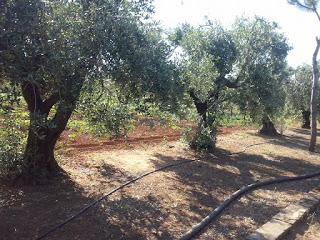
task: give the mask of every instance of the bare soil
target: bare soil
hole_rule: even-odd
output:
[[[125,142],[111,148],[106,144],[92,146],[79,143],[77,147],[60,142],[59,150],[59,164],[67,173],[63,176],[55,179],[49,184],[38,186],[8,186],[0,183],[0,239],[34,239],[49,229],[72,215],[105,193],[134,177],[147,171],[182,160],[199,159],[198,161],[172,168],[150,175],[118,192],[46,238],[64,240],[77,239],[81,240],[90,239],[123,239],[127,240],[146,239],[176,239],[193,225],[197,223],[233,192],[242,186],[259,180],[283,176],[291,176],[320,170],[320,153],[310,154],[308,150],[308,130],[294,129],[286,131],[284,137],[268,138],[256,134],[257,130],[236,128],[231,130],[222,130],[219,137],[216,151],[211,154],[197,154],[192,151],[182,142],[164,138],[165,128],[158,132],[161,140],[149,138],[140,142],[137,137],[147,137],[153,134],[151,130],[144,136],[136,136],[135,144]],[[280,185],[259,190],[243,198],[229,209],[225,213],[219,220],[209,226],[197,239],[243,239],[252,231],[267,221],[274,215],[291,203],[297,201],[313,188],[319,186],[319,179]],[[237,152],[239,153],[231,156],[227,154]]]

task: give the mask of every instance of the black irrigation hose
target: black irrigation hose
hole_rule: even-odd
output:
[[[184,161],[181,161],[177,163],[170,164],[148,172],[141,175],[133,179],[128,181],[116,188],[101,197],[82,209],[77,213],[67,219],[61,223],[53,227],[45,233],[40,236],[36,238],[36,240],[40,240],[45,238],[50,234],[54,232],[73,220],[78,217],[84,213],[89,209],[97,204],[109,196],[121,189],[137,181],[138,180],[143,178],[153,173],[160,171],[162,171],[168,168],[176,166],[197,161],[198,160],[188,160]]]
[[[222,212],[228,208],[231,204],[238,200],[245,195],[253,191],[263,187],[275,184],[290,182],[295,181],[304,180],[316,177],[320,177],[320,171],[315,173],[302,175],[291,177],[285,177],[267,180],[266,181],[256,182],[243,187],[236,191],[219,206],[211,212],[200,222],[192,227],[192,229],[182,235],[179,239],[182,240],[190,240],[199,234],[206,228],[208,224],[218,219]]]
[[[114,193],[135,182],[138,180],[156,172],[164,170],[168,168],[178,166],[184,164],[194,162],[199,160],[186,160],[188,161],[183,161],[176,163],[170,164],[148,172],[141,175],[133,179],[128,181],[104,195],[87,206],[82,209],[77,213],[67,219],[61,223],[53,227],[45,233],[40,236],[36,238],[36,240],[40,240],[46,238],[47,236],[61,228],[70,222],[84,213],[92,207],[94,206],[106,198]],[[266,142],[254,144],[247,146],[241,151],[233,153],[227,154],[225,154],[229,156],[238,154],[246,151],[247,149],[257,145],[267,144],[268,143],[272,141],[268,141]],[[211,220],[209,220],[208,224]],[[223,210],[222,208],[221,213]]]

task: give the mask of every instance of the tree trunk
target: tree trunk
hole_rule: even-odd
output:
[[[190,91],[190,95],[193,100],[194,103],[198,114],[201,118],[203,122],[205,128],[206,126],[207,128],[207,115],[208,105],[206,101],[204,102],[203,102],[197,97],[193,91]]]
[[[202,119],[204,123],[204,126],[207,127],[207,103],[205,102],[206,103],[199,102],[195,102],[195,107],[196,105],[197,112]]]
[[[279,134],[274,126],[274,125],[270,119],[269,117],[264,117],[262,120],[262,122],[263,126],[259,132],[260,134],[272,136],[279,135]]]
[[[40,181],[47,179],[55,175],[59,172],[60,168],[57,163],[55,159],[54,153],[54,149],[58,139],[64,130],[71,115],[72,111],[71,108],[67,111],[58,107],[57,112],[55,116],[52,120],[43,119],[41,115],[34,116],[31,112],[31,117],[26,148],[24,153],[22,171],[22,176],[25,180]]]
[[[302,115],[303,125],[301,127],[305,129],[309,129],[311,128],[310,125],[310,114],[311,114],[309,110],[305,111],[302,111]]]
[[[22,165],[22,172],[20,177],[28,181],[38,182],[51,177],[51,176],[56,174],[60,168],[57,163],[54,156],[54,148],[59,137],[64,130],[71,115],[75,107],[76,100],[78,95],[75,94],[75,97],[71,94],[63,99],[58,96],[54,95],[50,97],[45,101],[42,100],[37,86],[28,82],[22,86],[23,95],[28,105],[30,120],[27,143],[24,154]],[[48,116],[51,109],[56,103],[57,105],[56,113],[52,119],[48,119]]]
[[[311,136],[310,140],[309,149],[310,152],[314,152],[315,150],[317,135],[317,103],[318,87],[319,75],[319,71],[317,63],[317,57],[320,46],[320,39],[316,38],[317,45],[313,55],[312,63],[313,67],[313,80],[311,98],[310,104],[311,116]]]
[[[41,136],[34,132],[33,126],[30,126],[29,129],[27,143],[25,150],[23,161],[22,174],[25,179],[30,179],[30,180],[47,178],[53,175],[57,172],[59,168],[54,156],[54,148],[57,141],[57,137],[53,135],[50,131],[46,131],[46,135]]]

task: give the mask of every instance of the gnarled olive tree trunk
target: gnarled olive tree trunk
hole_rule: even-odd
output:
[[[56,172],[59,168],[54,156],[54,148],[58,138],[52,134],[50,130],[43,127],[36,132],[36,123],[32,123],[29,127],[27,143],[24,154],[23,161],[23,167],[22,169],[24,177],[28,178],[41,177],[46,177]],[[42,133],[44,135],[38,135]]]
[[[259,132],[261,134],[265,135],[274,136],[279,134],[276,129],[273,123],[269,117],[268,116],[264,116],[262,120],[262,125],[263,125]]]
[[[45,101],[42,100],[39,89],[34,83],[27,82],[22,85],[22,90],[23,96],[27,103],[30,117],[30,125],[29,125],[27,142],[23,158],[22,167],[22,177],[27,180],[40,180],[56,174],[60,169],[55,159],[54,150],[56,144],[59,137],[64,130],[71,115],[75,107],[80,90],[77,92],[73,91],[73,94],[54,94]],[[49,118],[50,111],[55,104],[56,106],[55,115]]]
[[[216,120],[215,114],[217,106],[217,102],[219,94],[216,92],[212,93],[209,97],[210,101],[210,105],[208,101],[201,101],[192,90],[189,93],[195,105],[198,114],[201,119],[198,125],[197,130],[190,143],[191,147],[195,149],[202,150],[213,150],[215,147],[217,135]]]
[[[57,110],[56,117],[51,120],[45,119],[39,112],[35,114],[30,112],[30,126],[29,126],[27,142],[24,154],[23,161],[22,173],[25,178],[35,179],[42,178],[46,178],[58,172],[59,167],[55,159],[54,152],[55,146],[59,137],[65,128],[70,117],[72,112],[70,108],[67,113],[65,110]]]
[[[311,112],[309,110],[306,110],[302,111],[302,119],[303,123],[301,127],[305,129],[308,129],[312,128],[310,126],[310,118]]]
[[[207,101],[201,101],[192,90],[189,93],[195,105],[198,115],[202,118],[203,124],[206,128],[207,124],[207,115],[208,105]]]

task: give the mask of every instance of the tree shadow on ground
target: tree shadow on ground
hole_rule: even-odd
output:
[[[200,161],[180,166],[177,168],[171,168],[166,171],[174,173],[178,182],[185,186],[191,186],[184,190],[190,200],[188,210],[193,212],[196,218],[187,220],[189,214],[185,211],[172,212],[171,214],[176,214],[185,217],[183,230],[188,230],[187,226],[197,223],[202,218],[221,203],[228,196],[241,187],[257,180],[281,177],[287,175],[296,175],[320,171],[320,166],[316,165],[297,159],[280,156],[277,159],[273,158],[267,158],[260,155],[242,153],[231,156],[227,156],[231,153],[223,149],[217,149],[214,155],[210,154],[199,156]],[[279,211],[279,207],[270,199],[256,199],[251,196],[251,199],[247,197],[245,202],[239,202],[227,211],[224,219],[239,219],[240,223],[243,219],[250,219],[257,224],[261,224]],[[239,236],[245,237],[248,232],[247,226],[233,226],[227,220],[227,226],[224,221],[213,224],[215,233],[210,236],[222,235],[227,239],[239,239]],[[307,192],[319,184],[319,179],[314,179],[310,181],[281,184],[276,187],[279,194],[285,194],[292,195]],[[169,163],[176,161],[183,161],[183,158],[175,159],[159,154],[155,156],[162,161],[157,164]],[[275,186],[271,186],[263,189],[269,190],[273,190]],[[235,235],[229,234],[233,232]],[[268,201],[270,205],[266,204]],[[227,227],[229,230],[225,231]]]
[[[130,196],[122,195],[115,199],[108,199],[103,201],[75,220],[47,239],[77,239],[84,240],[88,239],[103,240],[125,240],[148,239],[172,239],[171,235],[162,227],[166,217],[166,214],[161,211],[161,205],[154,199],[150,195],[150,199],[140,199]]]
[[[311,130],[309,129],[296,128],[291,130],[294,132],[300,134],[307,135],[309,138]],[[317,135],[318,137],[320,136],[320,132],[319,134],[320,129],[317,129]]]
[[[123,194],[120,198],[109,201],[102,208],[98,208],[97,211],[101,216],[103,215],[105,219],[109,219],[109,223],[111,223],[105,231],[109,233],[102,239],[121,239],[125,240],[148,239],[174,239],[163,226],[167,217],[167,213],[162,210],[161,205],[157,198],[151,195],[141,198],[130,196]],[[115,231],[115,227],[122,230],[118,232]]]
[[[276,137],[267,136],[256,133],[247,133],[252,136],[257,136],[262,138],[273,143],[273,144],[289,148],[296,150],[302,150],[308,152],[309,152],[309,138],[310,132],[309,130],[301,129],[292,129],[291,131],[297,134],[294,134],[280,135]],[[315,153],[319,153],[320,152],[320,148],[319,144],[317,144]]]
[[[161,178],[155,178],[155,188],[149,193],[132,192],[128,190],[121,191],[92,208],[80,217],[71,222],[51,235],[47,239],[69,240],[74,239],[108,239],[112,240],[121,239],[131,240],[138,239],[176,239],[193,225],[197,223],[232,193],[241,187],[257,180],[278,177],[286,175],[297,175],[320,170],[320,166],[299,159],[276,155],[270,157],[244,152],[235,155],[224,149],[217,149],[213,154],[195,155],[198,161],[166,169]],[[98,196],[89,196],[85,189],[81,187],[66,176],[55,180],[51,185],[34,187],[7,187],[0,185],[0,225],[1,239],[33,239],[58,224],[98,198]],[[250,194],[227,210],[220,220],[210,225],[205,233],[201,235],[200,239],[243,239],[249,231],[268,220],[282,208],[285,200],[280,201],[281,195],[286,197],[304,193],[319,185],[319,178],[307,181],[282,184],[277,186],[276,196],[274,190],[275,186],[264,188],[265,192],[258,195]],[[109,183],[113,182],[117,185],[133,177],[128,173],[110,165],[104,165],[98,169],[102,177]],[[155,154],[154,159],[150,159],[155,168],[176,162],[193,159],[190,157],[172,157],[162,154]],[[156,193],[164,190],[157,186],[159,179],[171,185],[167,195]],[[109,185],[100,187],[102,192],[108,192],[113,188]],[[137,182],[149,184],[150,179],[144,179]],[[177,191],[184,200],[178,201],[176,195]],[[136,189],[138,184],[131,187]],[[287,141],[283,139],[278,141]]]
[[[62,222],[95,200],[98,197],[89,197],[82,188],[66,176],[60,176],[51,181],[49,184],[41,186],[8,186],[0,183],[0,227],[1,239],[11,240],[35,239],[45,233],[53,227]],[[122,237],[127,235],[128,229],[119,224],[111,224],[108,220],[116,215],[114,210],[111,215],[104,214],[101,210],[101,205],[97,204],[82,215],[55,232],[49,235],[46,239],[57,239],[61,240],[80,239],[142,239],[140,235],[133,232],[130,238]],[[139,205],[139,209],[145,209],[152,214],[158,213],[151,209],[152,204],[148,205],[143,201],[125,198],[120,201],[128,206]],[[123,222],[129,223],[131,218],[123,219]],[[112,206],[120,206],[112,201]],[[124,212],[119,211],[118,217]]]
[[[66,175],[60,176],[55,178],[45,185],[33,186],[28,185],[14,186],[7,186],[3,184],[0,184],[1,194],[1,198],[4,202],[1,203],[0,214],[0,230],[2,239],[35,239],[39,234],[43,233],[52,226],[59,223],[84,205],[91,201],[90,197],[85,196],[81,187],[76,184]]]
[[[88,196],[85,190],[73,181],[68,176],[64,175],[56,178],[46,185],[40,186],[6,186],[0,183],[0,229],[1,235],[0,239],[13,240],[35,239],[48,231],[53,227],[63,222],[97,199],[99,196]],[[83,214],[45,238],[50,239],[68,240],[72,239],[87,240],[85,239],[106,240],[126,239],[124,240],[149,239],[152,235],[154,239],[173,239],[165,228],[161,227],[165,220],[166,213],[161,212],[161,204],[152,196],[142,199],[136,197],[124,195],[118,192],[115,197],[107,198],[91,208]],[[118,169],[112,166],[104,165],[99,170],[105,179],[112,179],[117,186],[132,178],[129,174]],[[104,189],[103,192],[108,192],[114,188],[110,186],[108,189]]]
[[[130,178],[134,178],[127,172],[122,170],[111,165],[103,164],[99,169],[100,174],[106,179],[108,179],[110,180],[106,183],[117,182],[119,183],[124,181]]]

